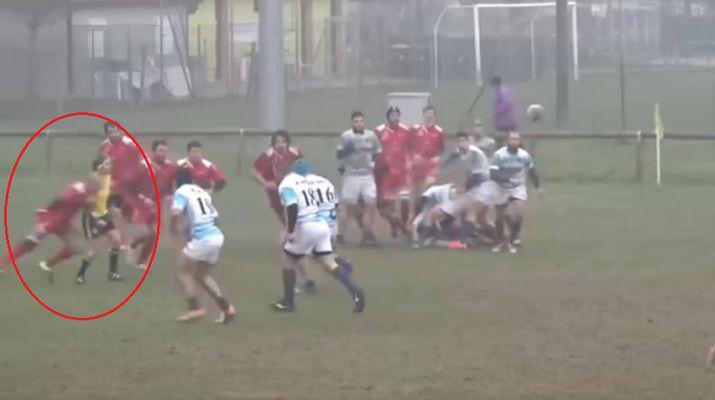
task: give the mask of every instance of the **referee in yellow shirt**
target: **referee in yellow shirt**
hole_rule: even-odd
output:
[[[109,245],[109,264],[108,281],[121,281],[122,277],[117,271],[118,261],[121,244],[121,237],[110,216],[108,203],[111,187],[111,161],[107,158],[100,158],[93,161],[93,171],[100,177],[102,184],[89,206],[83,213],[82,222],[84,234],[89,243],[89,249],[86,255],[82,260],[80,268],[76,277],[76,283],[81,284],[86,283],[86,272],[106,238]]]

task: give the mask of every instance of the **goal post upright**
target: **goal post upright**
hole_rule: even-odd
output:
[[[497,9],[528,8],[549,7],[555,10],[556,6],[556,1],[547,1],[545,2],[517,3],[481,3],[470,5],[455,4],[446,6],[440,13],[433,28],[433,61],[432,66],[433,84],[434,88],[438,88],[439,84],[439,30],[441,22],[444,16],[448,11],[456,9],[472,9],[473,13],[474,35],[475,69],[475,80],[478,85],[481,85],[483,81],[482,70],[481,37],[479,18],[481,9]],[[567,6],[571,8],[572,59],[573,77],[574,81],[579,81],[579,58],[577,5],[575,0],[570,0]],[[535,51],[533,26],[531,36],[532,59],[532,64],[535,63]],[[532,76],[534,75],[533,70],[536,65],[532,65]]]

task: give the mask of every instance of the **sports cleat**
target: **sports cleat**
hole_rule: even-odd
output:
[[[363,312],[365,307],[365,297],[364,293],[362,289],[357,289],[353,297],[354,308],[353,311],[354,313],[358,314]]]
[[[214,320],[214,322],[223,324],[227,324],[231,322],[234,318],[236,314],[236,312],[235,308],[231,305],[230,305],[228,310],[224,311],[220,313],[218,318]]]
[[[205,309],[199,308],[199,309],[187,311],[187,312],[177,317],[176,320],[179,322],[189,322],[204,317],[206,312]]]
[[[132,266],[134,269],[142,271],[146,271],[147,270],[147,266],[143,264],[136,264]]]
[[[294,312],[294,306],[285,304],[283,300],[278,301],[271,304],[271,308],[275,311],[285,313],[290,313]]]
[[[109,273],[107,279],[110,281],[122,281],[124,280],[120,274],[118,273]]]
[[[522,242],[520,238],[515,238],[512,242],[511,244],[515,247],[517,247],[517,248],[522,246]]]
[[[461,241],[457,240],[453,240],[455,241],[450,241],[448,244],[448,248],[451,249],[456,250],[463,249],[467,249],[467,245]]]
[[[411,245],[412,249],[418,250],[422,248],[422,247],[419,241],[412,241]]]
[[[84,275],[78,275],[75,280],[76,284],[80,285],[84,285],[86,283],[86,279]]]
[[[512,244],[508,244],[507,247],[507,249],[509,253],[514,255],[517,254],[518,251],[516,247],[515,248]]]
[[[48,281],[51,283],[55,282],[54,281],[54,276],[52,268],[48,266],[46,261],[42,261],[37,265],[41,268],[40,269],[46,273]]]

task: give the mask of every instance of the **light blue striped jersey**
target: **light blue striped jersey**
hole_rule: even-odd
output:
[[[207,237],[222,233],[216,224],[218,213],[212,202],[211,195],[199,186],[192,184],[185,184],[178,188],[174,194],[172,205],[172,212],[183,215],[190,229],[191,235],[193,239],[203,239]]]
[[[495,181],[501,186],[505,188],[515,188],[526,184],[526,178],[528,171],[534,167],[534,163],[530,154],[525,150],[520,148],[515,152],[510,152],[506,146],[495,152],[493,163],[493,167],[496,171]]]

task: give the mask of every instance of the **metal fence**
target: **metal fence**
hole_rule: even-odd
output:
[[[544,180],[554,182],[653,182],[655,178],[655,134],[651,132],[535,132],[525,134],[525,147],[532,152]],[[203,143],[206,157],[239,176],[249,174],[253,159],[268,146],[270,133],[253,129],[227,128],[219,130],[189,130],[180,132],[140,131],[132,133],[145,150],[149,150],[152,139],[162,138],[168,141],[175,158],[183,157],[184,146],[189,140],[198,139]],[[17,173],[23,175],[41,175],[74,176],[86,173],[90,162],[103,138],[101,134],[88,132],[50,131],[37,138],[29,148]],[[666,133],[662,142],[663,162],[663,178],[666,183],[715,183],[715,134],[684,134]],[[335,131],[309,131],[305,132],[292,132],[294,144],[301,148],[317,170],[332,178],[338,178],[334,153],[339,133]],[[28,137],[28,132],[1,132],[0,137],[1,170],[9,172],[17,153]],[[463,179],[447,170],[444,176],[449,179]],[[454,145],[453,137],[449,136],[449,146]]]

